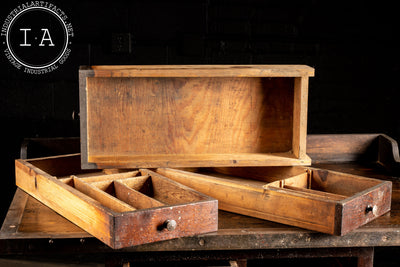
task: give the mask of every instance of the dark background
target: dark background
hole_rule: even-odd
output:
[[[73,119],[72,112],[79,113],[78,74],[78,65],[119,64],[306,64],[315,68],[315,77],[310,79],[309,96],[308,133],[385,133],[400,141],[399,90],[399,26],[396,2],[375,1],[370,3],[365,1],[324,1],[252,1],[218,0],[174,1],[161,0],[101,1],[73,0],[69,1],[49,1],[60,7],[69,17],[74,29],[72,52],[66,63],[56,71],[45,75],[29,75],[15,69],[0,52],[0,117],[2,137],[1,161],[1,203],[0,222],[2,222],[16,188],[14,184],[14,159],[18,158],[22,139],[28,137],[58,137],[79,136],[79,118]],[[112,53],[112,36],[116,33],[129,33],[132,37],[131,53]],[[1,24],[11,10],[25,1],[2,1],[0,13]]]

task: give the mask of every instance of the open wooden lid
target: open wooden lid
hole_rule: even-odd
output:
[[[82,168],[125,168],[180,167],[253,166],[276,166],[309,165],[312,160],[305,154],[306,145],[308,86],[308,77],[314,76],[314,68],[302,65],[162,65],[158,66],[102,66],[80,67],[80,108]]]

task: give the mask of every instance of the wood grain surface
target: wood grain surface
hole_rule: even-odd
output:
[[[80,70],[88,72],[97,77],[291,77],[314,76],[314,69],[305,65],[144,65],[140,66],[134,65],[126,65],[112,66],[108,65],[106,66],[99,66],[81,67]]]
[[[186,154],[263,153],[286,152],[292,149],[293,80],[276,78],[267,81],[260,78],[146,78],[88,78],[88,115],[89,155],[119,155]]]
[[[309,165],[310,161],[306,154],[308,78],[313,75],[313,69],[306,66],[275,65],[251,66],[188,66],[95,66],[80,69],[80,92],[82,151],[83,168],[193,167],[218,166]]]

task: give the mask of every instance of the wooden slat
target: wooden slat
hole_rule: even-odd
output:
[[[279,166],[268,166],[266,167],[224,167],[210,168],[214,171],[220,173],[227,174],[227,175],[240,177],[268,182],[272,182],[278,180],[288,179],[288,177],[294,177],[298,175],[307,174],[307,168],[298,166],[285,166],[287,167]]]
[[[114,192],[112,184],[113,184],[113,180],[108,180],[110,181],[105,180],[107,181],[92,182],[90,183],[91,185],[96,187],[101,190],[112,194]],[[111,190],[112,188],[111,192],[108,192],[107,188],[108,190],[111,186],[112,187]]]
[[[178,170],[159,168],[157,172],[166,176],[169,177],[169,174],[175,172],[179,173],[180,181],[184,183],[181,184],[187,184],[187,180],[192,178],[194,179],[203,181],[209,185],[209,190],[213,190],[213,185],[221,185],[234,188],[247,190],[251,190],[257,192],[263,193],[266,182],[262,181],[253,180],[219,174],[215,174],[206,172],[203,174],[193,173],[184,171],[183,173]]]
[[[153,155],[106,155],[98,153],[100,154],[89,156],[88,161],[96,164],[96,168],[104,168],[112,166],[122,168],[138,168],[144,167],[148,168],[167,167],[189,167],[222,166],[286,166],[307,165],[311,164],[311,159],[307,156],[297,159],[290,153],[268,154],[240,153],[242,154],[179,154],[163,155],[159,154]]]
[[[116,181],[114,181],[115,193],[117,198],[134,207],[137,209],[144,209],[165,206],[165,204],[153,198],[139,192],[128,187],[124,184],[120,182]]]
[[[308,77],[301,77],[295,78],[294,87],[294,93],[293,116],[293,131],[292,146],[293,152],[296,157],[304,157],[306,154],[307,122],[308,98]]]
[[[108,66],[92,66],[85,69],[83,67],[81,71],[93,72],[96,77],[181,77],[291,77],[314,76],[314,69],[308,66],[302,65],[154,65],[150,66],[146,65],[138,66],[130,65]]]
[[[85,183],[104,181],[110,181],[118,179],[127,178],[136,176],[139,172],[137,171],[129,171],[131,172],[127,172],[112,174],[107,174],[94,176],[86,177],[81,177],[82,181],[87,182]]]
[[[103,205],[114,211],[119,212],[120,212],[132,211],[137,210],[124,202],[110,195],[96,187],[90,184],[82,182],[79,178],[74,178],[74,187],[81,192],[98,201]]]

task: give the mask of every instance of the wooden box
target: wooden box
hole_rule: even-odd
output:
[[[82,171],[80,167],[80,156],[79,154],[26,160],[16,160],[16,185],[38,200],[86,231],[99,239],[112,248],[120,248],[158,241],[216,231],[218,223],[218,205],[216,200],[195,191],[150,170],[144,169],[133,171],[109,170],[108,174],[100,171],[90,173]]]
[[[310,165],[310,159],[306,154],[308,79],[314,75],[314,68],[301,65],[220,65],[176,66],[103,66],[81,67],[80,72],[80,108],[82,169],[173,167],[270,166]]]
[[[388,181],[384,181],[353,175],[307,167],[238,167],[232,168],[197,169],[190,172],[182,170],[163,168],[158,168],[157,172],[171,179],[186,185],[198,191],[218,199],[219,203],[219,209],[278,222],[334,235],[343,235],[376,218],[390,210],[391,203],[392,183]]]

